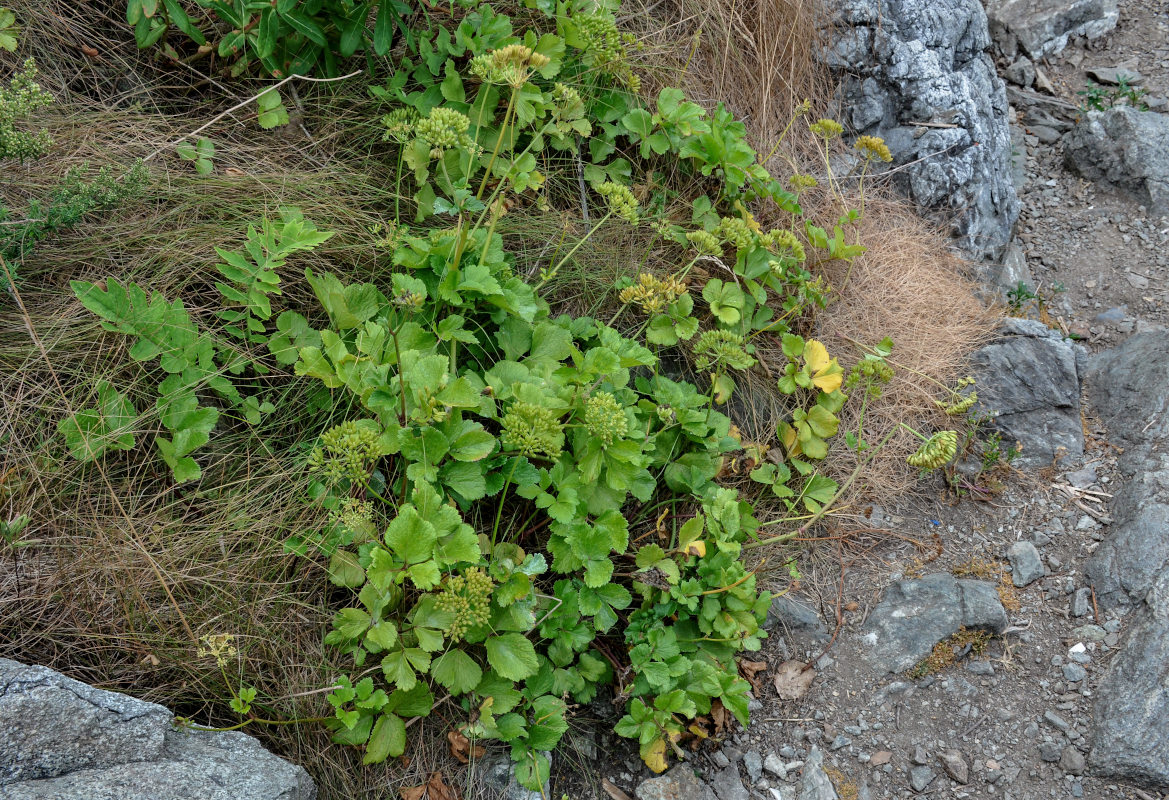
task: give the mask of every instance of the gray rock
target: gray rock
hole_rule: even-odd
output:
[[[1040,578],[1046,573],[1037,549],[1030,541],[1017,541],[1010,546],[1007,556],[1012,568],[1012,581],[1016,587],[1024,587]]]
[[[680,763],[662,775],[644,781],[637,786],[634,793],[637,800],[718,800],[712,789],[696,776],[689,765]]]
[[[1065,160],[1068,167],[1086,178],[1111,184],[1131,194],[1155,216],[1169,215],[1169,117],[1156,112],[1143,112],[1124,104],[1103,112],[1091,111],[1069,132],[1065,142]]]
[[[957,782],[964,785],[969,782],[969,768],[961,752],[954,749],[944,751],[938,755],[939,760],[948,775]]]
[[[714,766],[719,769],[725,769],[731,765],[731,761],[727,754],[720,749],[711,755],[711,761]]]
[[[1169,789],[1169,726],[1164,723],[1169,717],[1169,570],[1165,570],[1150,591],[1141,621],[1134,626],[1123,648],[1111,661],[1097,688],[1097,701],[1094,709],[1095,733],[1089,759],[1092,773],[1163,791]]]
[[[743,784],[736,766],[732,765],[719,771],[708,779],[708,784],[719,800],[749,800],[749,793]]]
[[[1059,141],[1062,135],[1059,131],[1053,128],[1041,125],[1029,126],[1029,131],[1043,144],[1052,145]]]
[[[1064,478],[1068,483],[1077,488],[1085,489],[1090,487],[1098,481],[1096,464],[1089,464],[1078,470],[1065,474]]]
[[[763,761],[762,766],[764,770],[773,776],[782,780],[787,778],[787,770],[783,759],[774,753],[770,753]]]
[[[1024,88],[1030,88],[1034,82],[1036,74],[1034,64],[1026,57],[1024,56],[1017,59],[1005,68],[1004,73],[1004,77],[1009,81]]]
[[[1117,86],[1123,81],[1132,86],[1140,85],[1144,80],[1142,75],[1134,69],[1109,67],[1090,67],[1085,70],[1086,74],[1091,78],[1101,84]]]
[[[883,136],[894,156],[894,183],[920,205],[935,210],[952,223],[961,247],[972,255],[998,259],[1011,237],[1020,206],[1011,175],[1011,147],[1006,90],[987,51],[990,42],[985,13],[979,0],[833,0],[835,34],[826,61],[841,79],[841,106],[847,110],[845,122],[857,133]]]
[[[986,6],[992,34],[1005,53],[1016,45],[1034,59],[1062,51],[1070,37],[1079,36],[1094,38],[1104,35],[1115,28],[1119,15],[1116,0],[987,0]]]
[[[1075,747],[1069,744],[1062,752],[1058,763],[1060,768],[1065,772],[1072,775],[1079,775],[1083,774],[1086,768],[1086,761],[1084,755]]]
[[[240,732],[205,732],[176,730],[166,733],[163,749],[156,759],[124,763],[101,769],[85,769],[56,777],[11,784],[0,792],[6,800],[186,800],[311,800],[316,797],[316,788],[305,771],[270,754],[254,738]]]
[[[813,747],[803,765],[799,791],[798,800],[838,800],[838,796],[830,779],[823,769],[823,758],[819,748]]]
[[[1060,744],[1056,741],[1046,740],[1039,744],[1039,748],[1040,758],[1045,762],[1054,763],[1060,760],[1062,753]]]
[[[751,784],[757,783],[762,776],[763,764],[760,754],[754,750],[750,750],[744,756],[743,761],[743,765]]]
[[[0,658],[0,787],[20,781],[54,777],[81,770],[102,769],[131,762],[154,760],[161,754],[172,716],[164,707],[127,696],[94,688],[45,667],[24,665]]]
[[[921,792],[926,789],[936,776],[931,768],[924,766],[915,766],[910,769],[909,774],[911,788],[916,792]]]
[[[1111,504],[1115,515],[1108,538],[1098,547],[1083,569],[1100,605],[1106,608],[1141,603],[1161,574],[1169,568],[1169,465],[1163,459],[1164,443],[1169,437],[1169,342],[1163,334],[1152,332],[1134,335],[1117,348],[1099,354],[1091,360],[1086,376],[1091,399],[1112,437],[1125,448],[1117,463],[1128,479],[1122,483]]]
[[[829,634],[818,613],[807,604],[786,594],[775,597],[768,611],[764,627],[770,630],[778,626],[790,633],[800,633],[809,634],[815,638],[827,638]]]
[[[1063,676],[1068,682],[1077,683],[1082,681],[1087,677],[1087,673],[1085,669],[1082,665],[1075,663],[1069,663],[1062,666],[1062,672]]]
[[[316,789],[306,771],[267,752],[254,738],[239,732],[201,732],[172,729],[173,715],[161,706],[88,686],[49,669],[0,659],[0,788],[4,800],[188,800],[314,800]]]
[[[897,581],[887,588],[881,601],[869,616],[861,639],[868,647],[867,656],[876,668],[892,672],[904,672],[927,656],[937,642],[953,634],[961,626],[989,629],[997,633],[1007,628],[1008,619],[993,586],[985,582],[969,580],[958,581],[950,573],[935,573],[919,579]]]
[[[1002,433],[1007,442],[1021,442],[1023,450],[1017,463],[1033,467],[1049,465],[1061,447],[1068,457],[1079,457],[1083,451],[1083,432],[1079,407],[1080,381],[1076,347],[1038,321],[1009,318],[1000,325],[1000,338],[972,354],[971,361],[979,395],[976,409],[991,416],[991,424]]]

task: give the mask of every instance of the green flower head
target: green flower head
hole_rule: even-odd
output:
[[[695,230],[686,234],[686,238],[694,247],[700,255],[714,256],[718,256],[722,254],[722,246],[717,236],[704,230]]]
[[[624,438],[628,432],[628,422],[623,408],[612,394],[607,392],[598,392],[586,399],[585,410],[585,426],[587,431],[606,445],[612,444],[614,440]]]
[[[630,223],[635,225],[639,220],[639,212],[638,203],[632,192],[627,186],[611,181],[606,181],[597,187],[597,191],[606,201],[612,213]]]
[[[438,107],[431,110],[429,116],[419,119],[415,124],[415,131],[419,138],[424,139],[437,149],[443,150],[473,145],[467,133],[470,126],[470,119],[460,112],[444,107]]]
[[[461,641],[470,628],[484,625],[488,622],[490,613],[490,603],[494,586],[493,580],[479,567],[470,567],[461,575],[457,575],[448,579],[442,592],[437,595],[436,607],[440,610],[452,613],[454,618],[445,631],[447,638],[454,642]]]
[[[957,452],[957,433],[953,431],[943,431],[936,433],[923,443],[919,449],[907,458],[907,464],[927,471],[940,468],[953,460]]]
[[[697,358],[696,367],[700,370],[714,369],[720,371],[726,367],[742,370],[748,369],[755,364],[755,359],[746,352],[744,336],[722,329],[705,331],[698,339],[693,349]]]
[[[527,455],[544,455],[551,459],[555,459],[559,457],[563,448],[564,440],[563,428],[556,413],[550,409],[524,401],[518,401],[512,404],[502,421],[503,431],[501,438],[505,445]]]
[[[336,482],[346,479],[360,483],[366,479],[373,464],[381,454],[379,442],[380,437],[376,424],[361,424],[357,421],[350,420],[328,430],[321,436],[320,445],[310,454],[309,467],[331,481]]]

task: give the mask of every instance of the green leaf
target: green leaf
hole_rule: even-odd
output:
[[[415,564],[429,560],[433,557],[434,544],[437,540],[437,532],[434,525],[421,518],[413,505],[407,503],[401,507],[400,512],[390,524],[385,532],[385,542],[398,557],[408,564]]]
[[[58,430],[64,437],[71,456],[82,462],[94,460],[108,450],[130,450],[135,442],[132,427],[137,418],[137,413],[130,401],[107,381],[100,381],[97,385],[97,407],[84,409],[58,423]]]
[[[356,555],[344,550],[337,550],[331,557],[328,570],[330,581],[337,586],[356,588],[364,584],[366,578],[364,569],[359,565]]]
[[[362,763],[366,765],[381,763],[388,757],[396,757],[402,755],[405,749],[406,741],[406,731],[404,721],[394,713],[386,713],[379,716],[368,741]]]
[[[279,92],[275,89],[269,89],[257,96],[257,106],[258,110],[257,121],[263,129],[270,129],[288,124],[290,120],[289,114],[281,99]]]
[[[396,15],[393,9],[393,0],[381,0],[374,27],[373,42],[375,53],[380,56],[386,55],[389,51],[393,42],[394,23]]]
[[[536,673],[539,665],[534,646],[526,637],[519,633],[509,633],[501,636],[490,636],[486,642],[487,657],[490,665],[501,677],[516,681],[520,681]]]
[[[312,19],[305,14],[291,8],[280,12],[283,19],[295,30],[317,45],[323,48],[328,46],[328,41],[322,28]]]
[[[441,655],[433,661],[430,672],[433,678],[442,686],[455,694],[462,694],[473,690],[479,683],[482,677],[482,670],[467,653],[457,649],[452,649]]]

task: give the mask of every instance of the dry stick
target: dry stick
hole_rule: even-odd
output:
[[[159,583],[167,595],[192,643],[198,642],[196,637],[156,562],[135,535],[132,520],[119,498],[104,469],[95,462],[95,466],[110,493],[112,499],[127,523],[127,535],[149,563]],[[4,258],[0,256],[0,265],[8,281],[10,291],[17,303],[30,336],[40,353],[70,415],[74,414],[73,408],[51,363],[44,345],[36,333],[30,317]]]
[[[260,93],[248,98],[215,116],[205,124],[148,155],[143,161],[150,161],[161,153],[198,134],[210,127],[223,118],[244,107],[269,91],[275,90],[287,83],[297,79],[311,82],[324,83],[342,81],[360,74],[363,70],[357,70],[346,75],[334,78],[315,78],[299,75],[291,75],[276,83],[266,88]]]

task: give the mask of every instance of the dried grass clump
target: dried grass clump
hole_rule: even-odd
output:
[[[940,234],[914,214],[904,202],[873,197],[870,189],[859,239],[870,249],[850,267],[841,261],[828,263],[826,275],[836,290],[834,302],[816,320],[817,334],[847,371],[864,354],[852,341],[871,346],[889,335],[896,345],[890,359],[896,374],[879,399],[869,402],[864,418],[864,438],[874,446],[903,422],[925,432],[963,424],[941,412],[933,400],[947,397],[938,383],[949,385],[965,374],[964,363],[969,353],[989,337],[997,316],[983,307],[974,295],[973,286],[961,275],[962,261],[945,251]],[[920,444],[920,440],[903,430],[894,432],[883,450],[862,468],[854,487],[859,494],[885,502],[914,488],[918,473],[904,461]],[[829,456],[831,471],[838,481],[856,467],[857,455],[838,441]],[[853,400],[841,413],[842,430],[855,429],[860,404]]]

